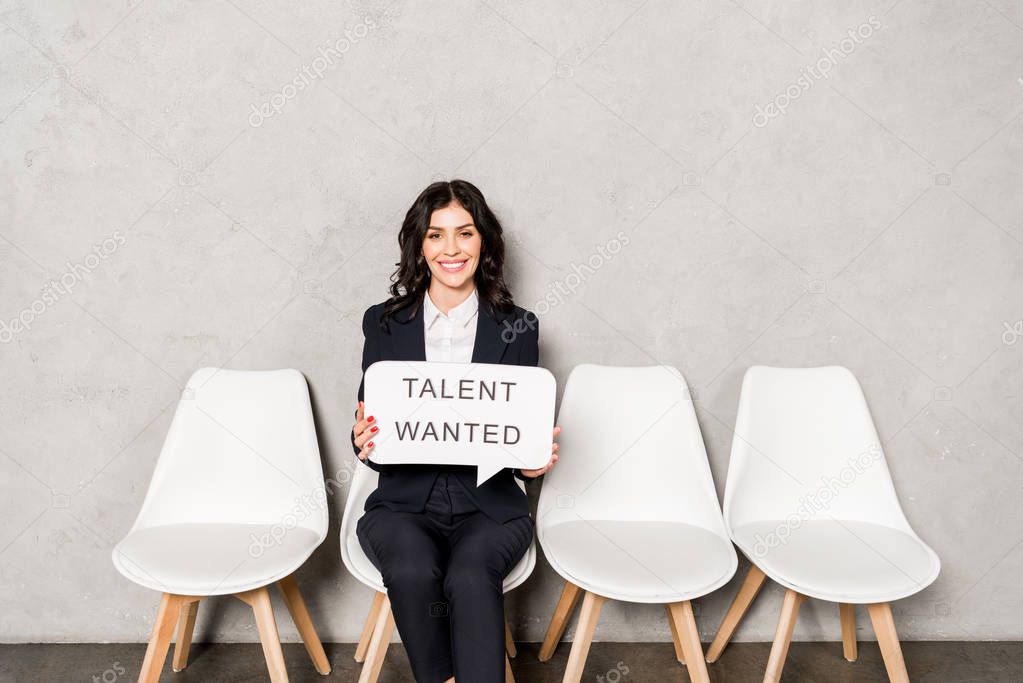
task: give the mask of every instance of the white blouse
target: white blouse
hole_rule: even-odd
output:
[[[471,362],[477,328],[478,310],[478,295],[475,287],[466,300],[454,307],[446,314],[440,311],[432,301],[428,292],[424,296],[424,329],[426,360],[431,361],[466,363]]]

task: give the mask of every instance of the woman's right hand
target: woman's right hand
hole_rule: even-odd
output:
[[[361,460],[365,461],[374,447],[374,443],[371,439],[375,436],[379,429],[375,422],[375,418],[371,414],[368,418],[364,418],[364,402],[360,400],[356,416],[357,420],[353,428],[353,432],[355,436],[354,444],[360,449],[358,456]]]

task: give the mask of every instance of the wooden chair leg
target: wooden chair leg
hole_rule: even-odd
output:
[[[160,606],[156,611],[156,620],[153,624],[153,633],[149,639],[149,644],[146,648],[146,655],[142,662],[142,669],[139,673],[139,683],[158,683],[163,666],[167,659],[167,652],[170,648],[171,637],[174,633],[174,628],[181,613],[181,606],[196,599],[187,596],[164,593],[160,598]]]
[[[789,588],[785,594],[777,627],[764,678],[764,683],[779,683],[793,632],[797,619],[799,607],[805,596]]]
[[[513,658],[517,656],[517,650],[510,627],[506,619],[505,624],[505,629],[506,651],[508,657]]]
[[[377,591],[374,596],[359,642],[356,649],[354,658],[356,662],[364,662],[373,633],[382,603],[385,597],[385,593]]]
[[[744,580],[739,592],[727,611],[707,652],[706,659],[708,663],[716,662],[722,652],[730,641],[738,625],[762,587],[767,577],[756,565],[752,565]]]
[[[583,673],[589,649],[602,606],[609,599],[586,590],[574,638],[563,680],[563,683],[579,683]]]
[[[381,605],[379,611],[364,664],[359,679],[359,683],[376,683],[381,670],[395,625],[389,600],[385,595]]]
[[[187,667],[189,654],[199,603],[198,599],[193,602],[181,604],[177,625],[177,633],[175,643],[175,650],[172,662],[172,668],[174,672],[181,672]]]
[[[274,616],[269,591],[263,587],[237,595],[252,606],[262,647],[269,671],[271,683],[288,683],[288,677],[284,661],[279,635]]]
[[[853,663],[857,659],[856,616],[855,605],[846,603],[839,604],[843,644],[843,653],[846,660]]]
[[[318,673],[322,675],[328,675],[331,671],[329,661],[311,619],[293,574],[292,575],[278,581],[278,585],[282,592],[286,606],[302,638],[306,649]]]
[[[676,626],[675,620],[671,612],[670,605],[666,604],[665,607],[667,614],[667,618],[671,633],[677,661],[681,664],[685,665],[684,651],[679,636],[678,630]]]
[[[515,683],[515,679],[513,673],[510,661],[510,659],[506,654],[506,664],[505,679],[505,683]]]
[[[889,603],[867,604],[867,610],[870,617],[891,683],[909,683],[909,678]]]
[[[709,676],[691,602],[689,600],[668,604],[669,614],[675,625],[682,645],[685,661],[689,663],[688,669],[690,680],[694,683],[710,683]]]
[[[542,662],[548,661],[552,656],[563,634],[573,610],[582,592],[580,588],[570,582],[566,582],[540,649],[538,659]]]

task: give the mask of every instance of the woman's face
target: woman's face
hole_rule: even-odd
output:
[[[457,201],[432,213],[429,227],[423,241],[423,255],[430,268],[432,279],[441,285],[460,290],[470,288],[479,262],[482,246],[482,239],[474,224],[472,216]]]

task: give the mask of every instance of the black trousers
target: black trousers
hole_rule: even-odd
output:
[[[398,630],[417,683],[441,683],[454,675],[458,683],[502,683],[505,679],[505,646],[503,580],[527,551],[533,538],[533,522],[527,514],[502,524],[490,519],[469,500],[459,482],[443,472],[437,478],[423,512],[396,512],[380,505],[369,510],[358,520],[356,532],[365,553],[382,574]]]

